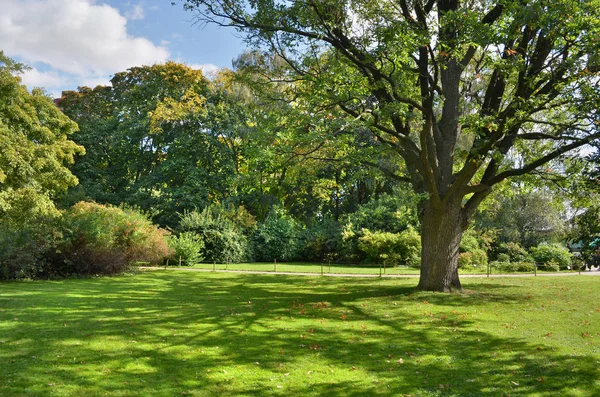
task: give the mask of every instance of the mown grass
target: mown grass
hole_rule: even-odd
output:
[[[253,262],[251,263],[243,263],[221,264],[202,263],[191,266],[193,268],[212,270],[212,269],[221,270],[255,271],[274,272],[309,273],[319,274],[323,271],[323,274],[364,274],[379,275],[381,270],[381,273],[398,275],[407,274],[419,274],[419,269],[406,266],[398,267],[394,267],[374,265],[351,265],[331,263],[291,262],[271,262],[267,263],[263,262]]]
[[[600,278],[587,277],[464,279],[465,293],[449,295],[414,291],[415,279],[369,279],[155,271],[132,276],[60,281],[0,283],[0,396],[457,396],[600,396]]]
[[[207,270],[219,270],[277,272],[299,273],[330,274],[362,274],[377,275],[381,274],[392,275],[418,275],[420,271],[418,268],[406,266],[388,266],[372,264],[373,265],[355,264],[355,265],[331,263],[291,262],[253,262],[249,263],[233,263],[229,264],[217,263],[200,263],[188,267]],[[486,265],[478,268],[459,269],[459,274],[486,274],[488,270]],[[496,269],[490,269],[491,274],[507,274]],[[553,273],[541,270],[536,273],[541,274]],[[533,270],[531,273],[515,272],[515,274],[534,274]],[[575,272],[577,271],[564,270],[561,272]]]

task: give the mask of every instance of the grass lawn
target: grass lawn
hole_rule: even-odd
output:
[[[270,272],[312,273],[319,274],[322,272],[326,274],[362,274],[379,275],[380,273],[388,275],[418,275],[420,271],[418,268],[403,266],[397,266],[387,267],[376,265],[354,265],[329,263],[293,262],[281,262],[275,263],[271,262],[267,263],[263,262],[253,262],[249,263],[218,264],[204,263],[197,264],[188,267],[209,270],[259,271]],[[459,269],[459,274],[486,274],[487,270],[487,266],[481,266],[479,269]],[[501,273],[496,269],[491,269],[492,275]],[[527,274],[534,275],[533,271],[528,273],[518,272],[514,274]],[[538,270],[538,274],[544,274],[549,272]],[[569,270],[564,270],[561,272],[572,272]]]
[[[156,271],[130,276],[59,281],[0,283],[0,396],[417,396],[600,396],[600,277],[562,277],[463,279],[466,293],[447,295],[414,291],[415,279],[368,279]]]
[[[324,274],[364,274],[379,275],[380,272],[391,275],[418,275],[420,271],[418,268],[403,266],[397,266],[387,267],[376,265],[347,265],[347,264],[299,262],[280,262],[276,263],[252,262],[251,263],[217,264],[203,263],[190,266],[194,268],[204,269],[252,271],[310,273],[320,274],[322,270]],[[485,274],[486,268],[482,267],[479,271],[471,270],[465,271],[461,271],[462,274]]]
[[[361,265],[353,265],[301,262],[281,262],[275,263],[271,262],[267,263],[261,262],[250,262],[252,263],[217,264],[202,263],[190,266],[194,268],[205,269],[228,270],[255,271],[278,272],[312,273],[320,274],[322,270],[324,274],[364,274],[379,275],[380,269],[379,265],[373,265],[369,266]],[[406,267],[385,267],[385,274],[419,274],[419,269],[405,266]],[[384,269],[382,266],[381,270],[383,274]]]

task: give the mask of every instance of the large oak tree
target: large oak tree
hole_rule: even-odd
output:
[[[232,1],[226,0],[185,0],[185,6],[194,12],[199,21],[234,27],[245,34],[249,43],[276,54],[288,63],[287,71],[277,77],[293,96],[294,105],[305,104],[308,112],[345,112],[349,124],[362,123],[382,143],[390,147],[405,163],[396,176],[408,180],[417,192],[424,194],[420,216],[422,227],[422,262],[419,289],[445,291],[461,288],[457,270],[459,241],[475,211],[496,185],[509,178],[529,173],[598,137],[598,79],[600,39],[600,1],[448,0],[309,0],[299,1],[265,0]]]

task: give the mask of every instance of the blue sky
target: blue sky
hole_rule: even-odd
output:
[[[94,86],[98,84],[108,84],[111,75],[130,67],[170,60],[184,63],[209,73],[217,68],[230,67],[232,59],[244,50],[245,46],[242,39],[234,29],[222,28],[212,25],[204,26],[192,25],[193,14],[184,10],[181,0],[174,6],[168,0],[0,0],[0,48],[8,56],[29,65],[33,68],[22,76],[23,82],[30,88],[35,86],[43,87],[53,96],[59,96],[62,90],[76,89],[80,85]]]

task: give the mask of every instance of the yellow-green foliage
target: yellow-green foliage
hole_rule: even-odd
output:
[[[372,232],[367,229],[362,230],[362,235],[358,241],[358,248],[366,254],[368,259],[377,262],[387,262],[393,264],[409,265],[411,266],[418,265],[420,259],[421,243],[420,236],[410,225],[409,228],[399,233],[381,232]]]

